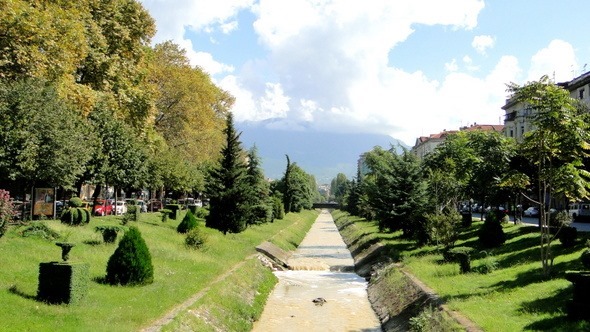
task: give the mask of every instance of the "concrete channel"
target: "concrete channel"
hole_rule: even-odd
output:
[[[354,261],[335,224],[328,210],[323,210],[298,248],[287,260],[288,270],[274,272],[279,280],[268,300],[261,317],[254,325],[253,331],[258,332],[282,331],[280,332],[300,331],[310,332],[317,331],[361,331],[366,332],[381,331],[380,321],[371,306],[367,294],[367,282],[354,272]]]

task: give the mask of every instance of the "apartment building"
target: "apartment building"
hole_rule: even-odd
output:
[[[506,104],[501,108],[505,111],[504,128],[504,132],[505,136],[515,138],[518,142],[522,142],[523,136],[525,133],[533,129],[532,121],[534,112],[531,108],[524,104],[519,102],[515,102],[512,98],[508,98]],[[585,103],[590,106],[590,72],[587,72],[569,81],[556,84],[569,91],[572,98],[580,99]]]

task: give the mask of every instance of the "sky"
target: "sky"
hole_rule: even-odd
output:
[[[503,124],[503,106],[507,98],[506,83],[524,84],[546,75],[558,82],[567,81],[590,70],[589,20],[590,0],[496,0],[492,1],[470,0],[140,0],[156,21],[157,30],[153,44],[171,40],[185,49],[192,64],[208,72],[214,82],[237,98],[232,110],[236,122],[262,122],[270,129],[297,131],[386,134],[412,147],[418,137],[473,124]]]

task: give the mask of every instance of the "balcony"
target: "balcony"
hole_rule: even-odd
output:
[[[508,113],[505,115],[505,122],[515,121],[517,114],[517,113],[515,110],[514,112]]]

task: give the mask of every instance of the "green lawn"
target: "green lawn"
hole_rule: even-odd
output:
[[[563,277],[565,271],[583,269],[579,260],[586,239],[590,238],[590,234],[579,233],[577,244],[572,248],[563,248],[559,240],[555,240],[553,247],[555,257],[552,278],[544,278],[541,267],[539,245],[539,235],[535,227],[509,224],[503,226],[508,239],[502,247],[491,250],[477,250],[471,262],[473,272],[460,275],[458,263],[444,263],[441,255],[434,246],[417,247],[413,242],[403,239],[400,232],[388,234],[379,233],[375,223],[347,215],[337,211],[334,216],[345,237],[357,239],[356,246],[367,248],[373,243],[380,242],[387,246],[388,251],[395,260],[403,263],[403,268],[417,277],[434,290],[452,309],[460,312],[486,331],[536,331],[540,330],[563,331],[590,331],[590,324],[583,322],[575,322],[567,319],[566,304],[572,297],[572,285]],[[457,246],[468,246],[477,248],[478,244],[477,230],[481,227],[482,222],[475,222],[471,228],[462,230]],[[487,274],[480,272],[486,263],[495,262],[497,269]]]
[[[154,283],[139,287],[125,287],[105,285],[100,282],[105,273],[107,260],[116,248],[116,244],[103,244],[101,235],[93,230],[96,225],[115,225],[120,223],[120,217],[113,216],[93,218],[90,224],[82,227],[70,227],[53,220],[43,222],[61,235],[61,239],[76,243],[70,254],[70,261],[89,262],[91,283],[87,296],[80,305],[49,305],[35,300],[37,290],[39,262],[61,261],[61,249],[51,241],[34,237],[21,237],[23,226],[13,227],[0,240],[0,317],[0,330],[20,331],[24,330],[47,331],[131,331],[146,327],[194,294],[208,287],[214,279],[255,253],[255,246],[268,240],[288,251],[296,248],[317,216],[317,211],[305,211],[298,214],[288,214],[284,220],[277,220],[273,223],[251,227],[242,233],[225,235],[215,230],[204,228],[209,240],[203,249],[195,250],[185,248],[183,235],[176,233],[176,227],[181,219],[160,223],[159,213],[142,214],[139,222],[133,222],[128,225],[137,225],[150,250],[154,267]],[[252,272],[247,268],[237,270],[247,275]]]

